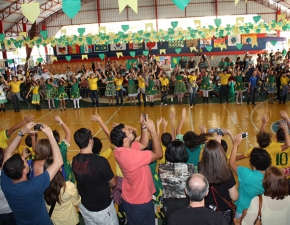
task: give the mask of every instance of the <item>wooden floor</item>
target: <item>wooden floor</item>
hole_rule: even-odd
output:
[[[53,129],[57,129],[63,139],[64,133],[59,125],[53,119],[55,115],[59,115],[72,131],[72,135],[79,128],[84,127],[92,130],[93,134],[102,139],[105,149],[111,145],[97,123],[91,121],[90,116],[97,112],[102,118],[110,130],[113,123],[123,123],[140,128],[139,120],[141,113],[146,112],[155,122],[161,116],[169,120],[170,110],[176,110],[176,127],[181,117],[181,111],[184,106],[186,109],[187,115],[182,131],[182,134],[189,130],[199,133],[199,124],[205,124],[207,128],[225,127],[229,129],[234,135],[240,132],[248,132],[249,135],[247,139],[243,140],[238,152],[241,153],[252,146],[256,146],[256,141],[255,136],[261,124],[261,116],[264,114],[270,117],[270,120],[266,130],[270,130],[271,125],[280,119],[279,114],[279,110],[287,110],[290,114],[289,106],[290,102],[285,105],[280,105],[276,101],[272,106],[266,102],[257,102],[256,106],[244,104],[238,105],[234,103],[224,104],[211,103],[207,104],[198,104],[191,110],[188,104],[163,106],[157,105],[152,107],[124,106],[119,107],[115,106],[110,107],[88,108],[82,108],[78,110],[68,109],[65,112],[58,109],[50,111],[46,109],[40,111],[30,110],[21,110],[18,114],[12,110],[8,110],[4,113],[0,111],[0,117],[1,121],[0,130],[8,129],[23,119],[24,115],[34,115],[36,123],[45,123]],[[71,145],[68,152],[68,159],[71,160],[73,156],[79,152],[78,148],[75,143],[72,136]],[[224,138],[228,143],[230,152],[231,146],[229,137],[225,136]],[[112,167],[114,167],[113,156],[110,160]],[[39,131],[39,138],[45,137]],[[170,126],[168,126],[166,131],[170,132]],[[14,134],[10,140],[16,135]],[[243,163],[247,164],[247,160]]]

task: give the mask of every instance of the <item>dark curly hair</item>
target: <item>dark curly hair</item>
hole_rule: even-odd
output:
[[[270,145],[271,141],[272,134],[270,133],[268,133],[264,131],[260,132],[258,132],[256,136],[257,142],[258,143],[260,148],[265,148]]]
[[[45,200],[48,205],[52,205],[53,202],[57,202],[60,204],[61,204],[60,193],[62,187],[64,187],[63,190],[63,194],[65,191],[65,187],[66,185],[65,180],[63,176],[61,171],[59,170],[51,181],[50,184],[50,186],[45,190],[44,195]],[[46,170],[53,162],[53,160],[51,159],[47,159],[45,162],[44,166],[44,170]]]
[[[271,158],[269,154],[265,149],[256,147],[254,147],[250,155],[250,162],[251,166],[255,167],[257,170],[261,170],[262,171],[267,169],[271,164]]]
[[[163,146],[167,147],[170,142],[172,141],[172,137],[170,133],[163,133],[161,136],[161,141]]]
[[[173,141],[169,143],[166,149],[165,156],[166,161],[173,163],[180,163],[178,162],[186,163],[188,159],[189,156],[186,150],[185,145],[181,140],[176,139],[176,140]]]
[[[122,147],[123,145],[123,139],[127,137],[126,133],[124,132],[123,131],[124,127],[125,129],[125,125],[124,124],[120,124],[115,127],[114,127],[110,133],[110,137],[112,144],[113,144],[117,147]]]
[[[92,150],[93,154],[99,154],[101,152],[103,145],[100,139],[96,137],[93,137],[93,140],[94,144]]]
[[[277,141],[280,142],[284,142],[285,140],[285,133],[283,128],[279,127],[277,130],[276,135]]]
[[[197,147],[200,145],[204,144],[207,140],[207,136],[208,137],[213,135],[210,133],[203,133],[199,135],[192,131],[189,131],[184,134],[183,139],[186,146],[188,148],[192,151]]]

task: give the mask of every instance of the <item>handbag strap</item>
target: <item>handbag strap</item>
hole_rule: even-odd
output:
[[[215,203],[217,207],[218,211],[220,211],[218,206],[214,192],[214,190],[215,188],[211,186],[212,193],[214,198]]]
[[[259,208],[257,217],[255,221],[254,222],[255,225],[257,221],[260,221],[261,223],[261,211],[263,200],[262,196],[261,195],[257,196],[259,197]]]
[[[56,204],[56,201],[54,201],[51,206],[49,212],[49,213],[50,218],[52,214]]]
[[[212,190],[217,193],[222,200],[232,209],[236,208],[235,207],[235,205],[231,202],[229,201],[225,198],[219,194],[219,192],[214,188],[216,187],[211,186]]]

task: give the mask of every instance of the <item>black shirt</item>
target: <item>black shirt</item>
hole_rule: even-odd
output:
[[[223,215],[215,211],[207,209],[206,207],[202,207],[190,208],[189,207],[173,212],[169,218],[169,222],[168,225],[228,225],[228,224],[224,218]]]
[[[180,59],[179,63],[182,69],[186,68],[187,61],[184,59]]]
[[[77,184],[77,188],[81,197],[81,202],[87,210],[92,211],[100,211],[108,207],[111,203],[111,192],[108,181],[110,181],[114,176],[114,175],[108,162],[106,158],[92,154],[83,154],[79,153],[73,158],[72,165],[72,169],[76,179]]]
[[[191,61],[189,61],[188,64],[188,68],[192,69],[193,67],[194,69],[195,64],[195,60]]]

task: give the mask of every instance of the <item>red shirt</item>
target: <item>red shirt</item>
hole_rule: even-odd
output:
[[[116,148],[114,154],[115,158],[121,169],[123,173],[124,177],[122,188],[122,198],[127,202],[133,204],[142,204],[147,203],[152,200],[152,196],[156,191],[153,180],[151,172],[149,165],[151,160],[151,151],[140,151],[140,143],[136,142],[133,142],[131,148],[126,148],[122,147]]]

